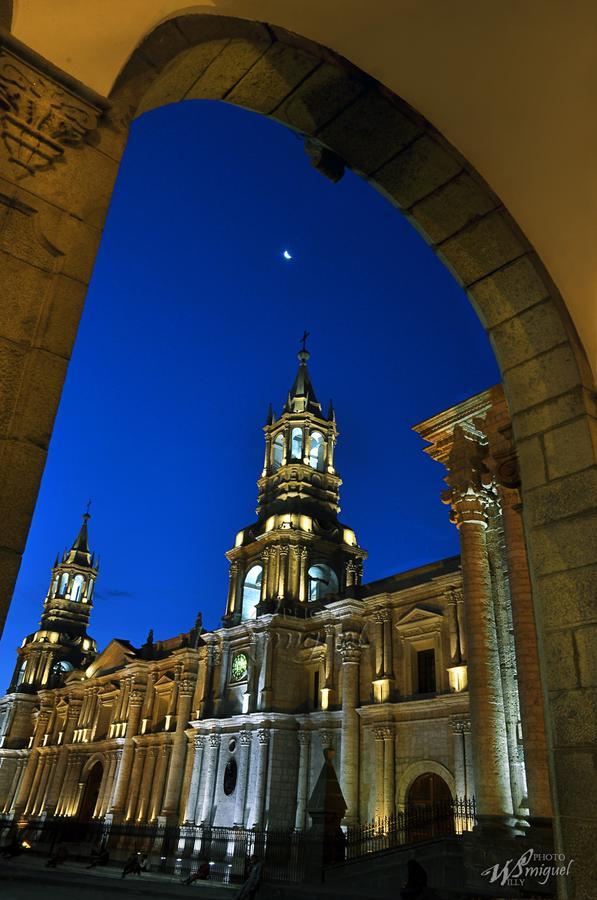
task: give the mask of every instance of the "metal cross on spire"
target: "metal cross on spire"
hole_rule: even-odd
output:
[[[85,517],[90,517],[90,509],[92,502],[92,501],[90,498],[87,503],[85,515]]]
[[[302,347],[302,351],[306,353],[306,343],[307,339],[310,335],[310,333],[309,332],[305,330],[301,339]]]

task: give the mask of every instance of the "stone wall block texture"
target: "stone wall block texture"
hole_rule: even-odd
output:
[[[556,573],[540,579],[538,583],[538,590],[542,603],[542,620],[545,628],[560,628],[563,621],[570,627],[592,620],[595,614],[595,586],[597,582],[597,566],[588,566],[584,568],[572,571]]]
[[[270,37],[262,37],[255,40],[248,41],[243,38],[233,39],[212,62],[189,90],[186,95],[188,99],[223,99],[231,90],[266,51],[271,42]]]
[[[567,691],[552,699],[551,712],[554,729],[556,748],[562,746],[585,746],[593,749],[597,741],[597,690],[584,687],[582,690]]]
[[[40,347],[56,355],[69,359],[72,351],[87,290],[87,286],[83,283],[62,275],[58,275],[54,277],[49,295],[45,302],[38,326],[37,341]]]
[[[577,629],[574,634],[574,639],[576,647],[576,653],[580,675],[580,682],[583,687],[592,687],[597,686],[597,654],[594,649],[597,645],[597,625],[593,624]]]
[[[547,476],[542,443],[538,436],[534,436],[524,441],[520,441],[517,448],[517,452],[521,470],[523,484],[526,490],[545,484],[547,480]]]
[[[409,147],[399,153],[375,174],[375,185],[396,205],[402,209],[407,209],[451,179],[462,170],[462,163],[439,143],[428,135],[420,134]]]
[[[296,89],[280,106],[275,113],[275,118],[295,129],[310,134],[320,129],[364,91],[363,83],[350,78],[339,68],[324,64],[317,69],[303,82]]]
[[[67,360],[43,350],[33,349],[27,355],[23,369],[23,376],[11,424],[11,436],[17,440],[30,442],[44,449],[48,447],[55,417],[67,369]]]
[[[467,286],[479,280],[524,254],[527,249],[501,211],[495,211],[439,245],[438,254],[462,285]]]
[[[527,491],[525,495],[525,511],[528,523],[533,527],[541,526],[551,522],[591,510],[594,505],[597,494],[597,468],[593,467],[565,478]]]
[[[568,690],[577,688],[579,683],[579,675],[574,660],[574,649],[572,632],[568,630],[560,630],[547,633],[544,646],[545,658],[545,669],[547,677],[547,690]]]
[[[11,421],[16,400],[21,384],[26,357],[26,350],[20,346],[0,340],[0,435],[6,436],[9,432]]]
[[[0,521],[0,546],[21,553],[25,543],[31,522],[31,511],[34,507],[45,462],[46,450],[30,443],[4,439],[0,441],[0,495],[3,499]]]
[[[527,539],[531,547],[535,564],[535,572],[540,575],[588,566],[597,562],[597,543],[594,538],[597,533],[597,513],[579,516],[573,519],[563,520],[532,530]]]
[[[159,25],[141,45],[138,49],[139,54],[152,66],[160,72],[174,57],[188,48],[189,44],[188,40],[175,21],[170,20]]]
[[[594,820],[594,791],[588,788],[595,785],[596,771],[594,754],[586,750],[571,748],[559,748],[554,760],[558,781],[566,795],[573,803],[576,813],[579,818],[585,817]],[[584,860],[578,859],[578,866],[581,870],[586,867],[591,868],[587,863],[589,857]],[[590,858],[594,858],[594,848]],[[574,900],[576,900],[577,895],[573,894]]]
[[[25,345],[30,345],[33,340],[44,299],[49,292],[52,280],[51,274],[33,265],[23,265],[22,261],[14,258],[0,250],[0,273],[2,296],[0,304],[0,335],[8,340]]]
[[[529,407],[556,396],[578,385],[579,375],[573,351],[569,344],[563,344],[509,370],[505,379],[510,404],[519,410]]]
[[[499,205],[499,201],[479,184],[467,173],[463,173],[415,205],[411,210],[411,214],[419,229],[423,231],[430,242],[434,244],[443,241],[479,218],[484,216]]]
[[[153,80],[138,106],[137,115],[157,107],[180,101],[227,45],[229,41],[226,37],[218,40],[211,40],[188,49],[173,60],[158,77]]]
[[[491,342],[500,364],[501,371],[506,372],[511,368],[561,344],[562,340],[561,318],[551,301],[545,301],[492,328],[489,333]]]
[[[299,50],[276,42],[258,60],[227,96],[227,101],[267,115],[274,111],[285,99],[293,89],[319,66],[319,60]]]
[[[568,391],[554,398],[540,403],[535,406],[515,413],[513,417],[513,424],[516,437],[520,439],[541,432],[546,432],[564,422],[588,414],[594,416],[595,401],[588,390],[581,385],[577,385]]]
[[[591,432],[595,429],[595,421],[589,422],[584,418],[563,425],[546,433],[544,437],[545,455],[550,478],[558,478],[584,469],[594,464],[595,434]],[[593,493],[593,501],[597,495]]]
[[[485,327],[489,329],[529,308],[549,296],[549,291],[541,275],[534,264],[531,255],[526,255],[509,264],[475,284],[469,290],[469,294]]]
[[[376,89],[372,88],[357,99],[317,134],[317,138],[328,146],[358,172],[371,174],[413,140],[421,132],[421,126],[402,112]]]

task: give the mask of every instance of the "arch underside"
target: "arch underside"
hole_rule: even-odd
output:
[[[335,180],[346,165],[364,177],[410,220],[467,292],[489,336],[498,361],[511,414],[522,479],[524,515],[545,688],[548,697],[551,758],[559,832],[569,855],[588,858],[595,839],[593,813],[575,786],[593,778],[592,755],[578,721],[589,721],[586,626],[594,618],[595,444],[593,386],[585,357],[560,297],[537,256],[502,204],[471,166],[422,117],[378,83],[326,49],[275,27],[216,16],[183,16],[160,25],[139,46],[120,75],[98,127],[80,148],[67,150],[60,165],[19,178],[3,156],[0,160],[0,175],[7,186],[0,191],[0,266],[6,291],[13,293],[20,313],[3,326],[2,337],[20,350],[10,362],[2,400],[0,501],[4,513],[0,526],[0,576],[7,604],[25,542],[70,351],[130,121],[137,114],[183,99],[223,100],[273,118],[304,136],[313,165]],[[14,228],[27,235],[33,250],[14,249]],[[61,328],[48,325],[40,338],[38,322],[61,322]]]

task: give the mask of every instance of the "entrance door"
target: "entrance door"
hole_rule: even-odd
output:
[[[424,773],[416,778],[408,791],[406,807],[409,825],[408,829],[409,841],[419,841],[454,833],[454,815],[452,807],[452,799],[449,787],[441,777],[434,773]]]
[[[78,814],[79,821],[84,822],[91,821],[93,816],[99,795],[103,773],[103,764],[98,760],[89,771],[85,785]]]

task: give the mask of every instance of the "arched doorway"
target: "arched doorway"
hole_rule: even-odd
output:
[[[477,173],[411,108],[315,43],[258,24],[209,16],[183,16],[160,24],[137,48],[111,96],[112,108],[82,153],[66,147],[59,167],[47,166],[26,183],[26,202],[11,205],[12,228],[37,235],[33,256],[7,255],[1,274],[21,284],[43,271],[45,288],[32,290],[50,321],[63,314],[70,327],[47,335],[41,353],[34,332],[41,317],[24,312],[3,328],[3,337],[27,348],[27,366],[22,369],[20,356],[3,400],[7,421],[4,476],[0,491],[4,520],[3,556],[0,574],[3,597],[10,598],[30,520],[84,290],[91,268],[128,124],[133,113],[188,97],[223,99],[272,116],[319,141],[312,149],[317,166],[333,175],[342,161],[363,174],[414,221],[468,292],[490,335],[502,370],[522,473],[523,511],[544,673],[549,669],[551,761],[559,820],[558,843],[574,850],[584,830],[583,795],[570,787],[570,772],[583,773],[586,766],[584,739],[567,726],[589,707],[582,681],[568,676],[568,668],[549,666],[561,651],[571,660],[573,646],[586,646],[580,631],[593,614],[589,603],[593,536],[591,491],[578,486],[595,457],[591,440],[588,396],[593,385],[582,348],[552,283],[529,245]],[[106,99],[82,90],[84,122],[107,107]],[[37,60],[51,90],[61,75]],[[32,404],[43,384],[44,403]],[[79,132],[67,127],[65,145]],[[18,309],[29,300],[19,289]],[[83,134],[94,126],[80,125]]]
[[[447,784],[440,776],[433,772],[425,772],[414,779],[407,793],[406,808],[409,823],[408,832],[410,841],[419,841],[454,833],[454,817],[452,807],[452,798],[450,790]]]
[[[77,818],[82,822],[87,822],[92,820],[95,811],[100,791],[103,774],[103,764],[98,759],[92,766],[88,773],[82,796]]]

